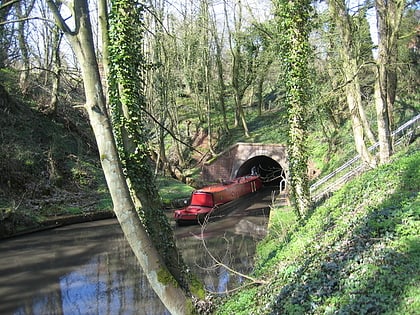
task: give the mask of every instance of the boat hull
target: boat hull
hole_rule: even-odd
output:
[[[191,196],[189,205],[185,208],[174,211],[174,218],[178,225],[197,223],[202,222],[208,215],[228,202],[235,200],[245,195],[258,191],[262,186],[262,182],[259,176],[244,176],[223,183],[202,188],[193,192]]]

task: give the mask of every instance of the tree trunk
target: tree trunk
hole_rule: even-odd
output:
[[[15,7],[17,16],[20,21],[18,23],[17,37],[20,51],[21,53],[21,59],[22,65],[20,75],[19,86],[22,94],[27,94],[29,86],[29,70],[30,66],[29,55],[26,37],[25,32],[26,19],[31,11],[34,4],[34,0],[31,0],[31,2],[19,2],[15,3]],[[26,6],[23,11],[22,6]]]
[[[246,83],[241,82],[240,76],[241,78],[240,70],[241,72],[240,61],[241,58],[239,54],[240,54],[239,48],[237,45],[237,49],[232,50],[233,63],[232,68],[232,87],[234,91],[235,109],[235,126],[238,126],[240,120],[244,130],[245,137],[249,137],[249,132],[242,104],[244,94],[246,87],[242,86]]]
[[[226,85],[224,79],[222,53],[220,45],[216,36],[214,39],[215,40],[216,50],[217,55],[215,56],[217,69],[218,82],[219,86],[219,90],[218,95],[219,103],[223,119],[223,125],[224,131],[225,131],[229,133],[229,127],[227,118],[227,114],[225,98]]]
[[[359,103],[358,101],[358,111],[363,127],[364,132],[370,143],[372,145],[377,142],[375,136],[372,131],[368,118],[367,118],[365,110],[362,103],[362,102],[361,98]],[[358,82],[357,84],[360,91],[360,83]],[[360,97],[361,95],[361,91],[360,93],[359,91]]]
[[[125,236],[147,277],[152,287],[163,303],[172,314],[190,314],[193,309],[191,301],[176,283],[153,244],[150,237],[141,223],[130,195],[130,192],[123,174],[106,107],[98,66],[94,49],[88,6],[86,0],[74,0],[73,12],[77,31],[71,31],[59,13],[54,3],[48,0],[50,6],[60,27],[65,33],[80,63],[85,90],[86,100],[85,108],[88,113],[91,125],[97,142],[101,163],[114,206],[114,210]]]
[[[108,0],[98,0],[98,11],[99,31],[101,38],[100,40],[102,44],[102,57],[103,77],[107,83],[103,85],[107,87],[108,83],[107,81],[109,76],[109,55],[108,51],[109,43],[109,33],[108,35],[109,26],[108,5],[107,7]],[[103,93],[106,95],[109,93]]]
[[[114,123],[115,136],[118,150],[133,198],[142,220],[154,244],[171,273],[183,289],[189,293],[189,283],[186,269],[180,254],[177,250],[173,233],[166,215],[163,211],[161,202],[159,197],[150,163],[150,157],[148,145],[148,135],[145,130],[145,115],[143,110],[146,106],[143,81],[145,65],[142,47],[144,26],[143,21],[143,12],[144,8],[140,5],[134,6],[132,0],[120,1],[112,2],[109,45],[110,70],[109,87],[112,118]],[[130,42],[123,42],[129,37]]]
[[[397,76],[392,63],[396,61],[396,52],[397,36],[405,4],[403,0],[392,1],[376,0],[375,4],[377,16],[378,32],[378,56],[376,61],[377,65],[377,74],[375,84],[375,100],[377,117],[378,131],[380,164],[388,162],[392,152],[391,126],[393,105],[395,98],[397,83]]]
[[[288,113],[289,130],[288,149],[290,187],[292,196],[294,203],[294,208],[298,218],[303,219],[307,216],[310,206],[310,201],[308,175],[308,154],[306,142],[307,140],[307,108],[310,98],[310,87],[311,89],[308,61],[310,57],[309,34],[311,29],[309,21],[310,17],[310,0],[295,1],[292,6],[288,0],[276,0],[276,16],[278,29],[282,29],[282,34],[275,34],[279,37],[280,45],[279,58],[285,70],[286,101]]]
[[[234,125],[236,128],[241,121],[243,128],[245,137],[249,137],[249,131],[246,120],[244,111],[242,105],[243,98],[246,90],[252,81],[251,79],[251,74],[246,72],[248,71],[244,65],[244,57],[241,51],[241,43],[238,37],[241,31],[242,25],[242,5],[241,0],[238,0],[233,11],[234,32],[228,27],[228,34],[230,50],[232,57],[232,66],[231,75],[232,87],[234,92],[235,110],[235,118]],[[231,18],[228,13],[226,1],[224,4],[224,11],[226,24],[229,25]]]
[[[61,72],[61,66],[60,47],[62,36],[60,31],[58,27],[54,27],[53,32],[52,45],[53,43],[52,52],[52,77],[51,98],[47,110],[46,109],[47,114],[54,115],[56,114],[58,105],[59,92]]]
[[[217,74],[219,88],[218,95],[219,103],[222,114],[223,120],[223,128],[225,132],[229,133],[229,127],[227,119],[227,114],[225,98],[226,85],[225,83],[223,67],[223,57],[221,44],[219,38],[218,31],[216,25],[214,7],[213,8],[213,16],[212,21],[210,27],[210,31],[213,37],[215,48],[216,53],[215,58]]]
[[[360,117],[359,111],[359,107],[358,103],[360,94],[360,89],[358,89],[357,84],[348,83],[345,88],[348,107],[350,115],[353,133],[356,150],[359,154],[362,160],[369,165],[374,166],[374,160],[370,154],[366,145],[365,139],[364,137],[365,133],[362,121]],[[352,72],[347,69],[349,75]]]
[[[0,0],[0,8],[1,6],[0,13],[0,69],[4,68],[6,65],[8,58],[8,49],[10,45],[9,35],[8,34],[7,25],[6,21],[8,20],[9,16],[10,13],[14,3],[13,1],[5,0]]]
[[[263,90],[264,80],[262,76],[260,76],[257,83],[257,94],[256,92],[257,99],[258,115],[260,116],[262,115],[263,105]]]
[[[368,124],[364,114],[362,103],[361,90],[358,75],[358,71],[357,58],[359,54],[355,46],[352,34],[352,24],[351,19],[347,11],[345,2],[342,0],[331,0],[329,3],[330,14],[339,33],[342,42],[337,46],[342,63],[342,69],[344,78],[346,98],[352,125],[355,147],[362,160],[369,165],[374,166],[375,162],[368,150],[365,140],[365,135],[371,138],[370,128],[363,126]]]

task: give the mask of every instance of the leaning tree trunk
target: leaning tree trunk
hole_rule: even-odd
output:
[[[110,123],[108,116],[97,62],[95,54],[88,8],[87,0],[75,0],[73,8],[76,27],[76,31],[71,31],[61,16],[52,0],[47,1],[54,13],[57,23],[67,36],[80,64],[85,91],[86,103],[84,107],[87,111],[96,140],[102,166],[114,206],[114,211],[126,238],[139,262],[151,286],[163,303],[172,314],[188,314],[193,312],[192,302],[185,294],[171,275],[141,222],[134,206],[126,180],[122,170]]]
[[[85,89],[86,99],[86,109],[96,138],[102,166],[114,206],[114,211],[126,238],[144,271],[152,287],[164,304],[172,314],[188,314],[187,309],[188,299],[180,287],[176,285],[165,265],[140,221],[138,214],[131,198],[129,190],[125,180],[119,160],[110,124],[106,112],[105,101],[100,83],[99,71],[93,70],[96,64],[83,59],[86,55],[86,51],[80,46],[84,45],[80,41],[76,40],[78,49],[73,46],[82,66],[81,66]],[[98,72],[93,75],[92,72]]]
[[[143,224],[146,228],[154,244],[172,275],[186,292],[189,292],[189,285],[187,269],[176,246],[172,228],[162,208],[162,204],[156,186],[150,161],[150,152],[148,146],[148,135],[144,126],[145,116],[144,79],[145,60],[142,48],[144,27],[143,20],[143,13],[144,7],[140,5],[134,6],[132,0],[119,1],[111,0],[112,6],[110,15],[109,46],[109,100],[115,138],[119,154],[131,193],[133,199]]]

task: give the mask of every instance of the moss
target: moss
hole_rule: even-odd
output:
[[[158,271],[157,275],[158,277],[158,281],[165,285],[167,285],[171,284],[175,287],[179,287],[179,286],[175,279],[166,268],[162,267]],[[203,300],[205,296],[205,292],[203,286],[197,278],[193,278],[195,279],[191,282],[191,290],[193,294],[197,297]],[[187,297],[186,304],[186,315],[194,315],[198,314],[196,309],[191,299]],[[194,289],[197,292],[193,292]]]
[[[186,308],[186,314],[190,315],[194,315],[198,314],[198,313],[191,299],[187,299]]]
[[[204,298],[205,300],[205,289],[201,281],[194,275],[192,275],[190,281],[190,290],[193,295],[199,299],[203,300]]]
[[[158,272],[157,275],[158,277],[158,281],[163,284],[166,285],[172,284],[174,287],[178,287],[178,283],[177,282],[170,272],[164,267],[161,267]]]

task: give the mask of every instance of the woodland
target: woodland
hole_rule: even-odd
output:
[[[108,211],[112,210],[155,292],[172,314],[203,314],[215,311],[214,301],[208,299],[198,279],[188,272],[176,247],[170,226],[164,213],[163,187],[173,180],[195,187],[200,187],[200,165],[217,157],[224,149],[238,141],[287,144],[289,163],[288,176],[294,224],[290,231],[303,231],[314,216],[336,211],[339,207],[317,211],[311,201],[310,184],[332,171],[354,155],[358,155],[369,170],[392,174],[385,168],[395,160],[391,133],[397,127],[419,113],[420,50],[420,11],[417,1],[312,1],[190,0],[180,1],[92,0],[0,0],[0,176],[0,235],[17,233],[17,227],[42,222],[62,209],[62,214]],[[343,301],[329,301],[328,307],[315,310],[310,302],[287,300],[288,290],[307,290],[288,283],[272,297],[269,285],[259,290],[268,306],[255,310],[255,314],[333,314]],[[241,295],[242,314],[248,314],[254,290]],[[407,150],[409,157],[398,166],[412,169],[419,143],[416,148]],[[240,310],[228,302],[225,309],[217,309],[221,314],[241,314]],[[418,178],[414,180],[408,199],[418,199]],[[410,216],[414,221],[410,234],[418,229],[418,205]],[[354,311],[361,314],[380,314],[368,307]],[[379,142],[378,154],[372,154],[368,147]],[[308,164],[316,171],[316,178],[308,176]],[[341,308],[341,314],[351,314],[354,310]],[[269,261],[271,255],[263,252],[259,255]],[[335,284],[328,283],[324,290],[332,290]],[[335,202],[345,205],[345,196]],[[268,269],[261,260],[261,270]]]

